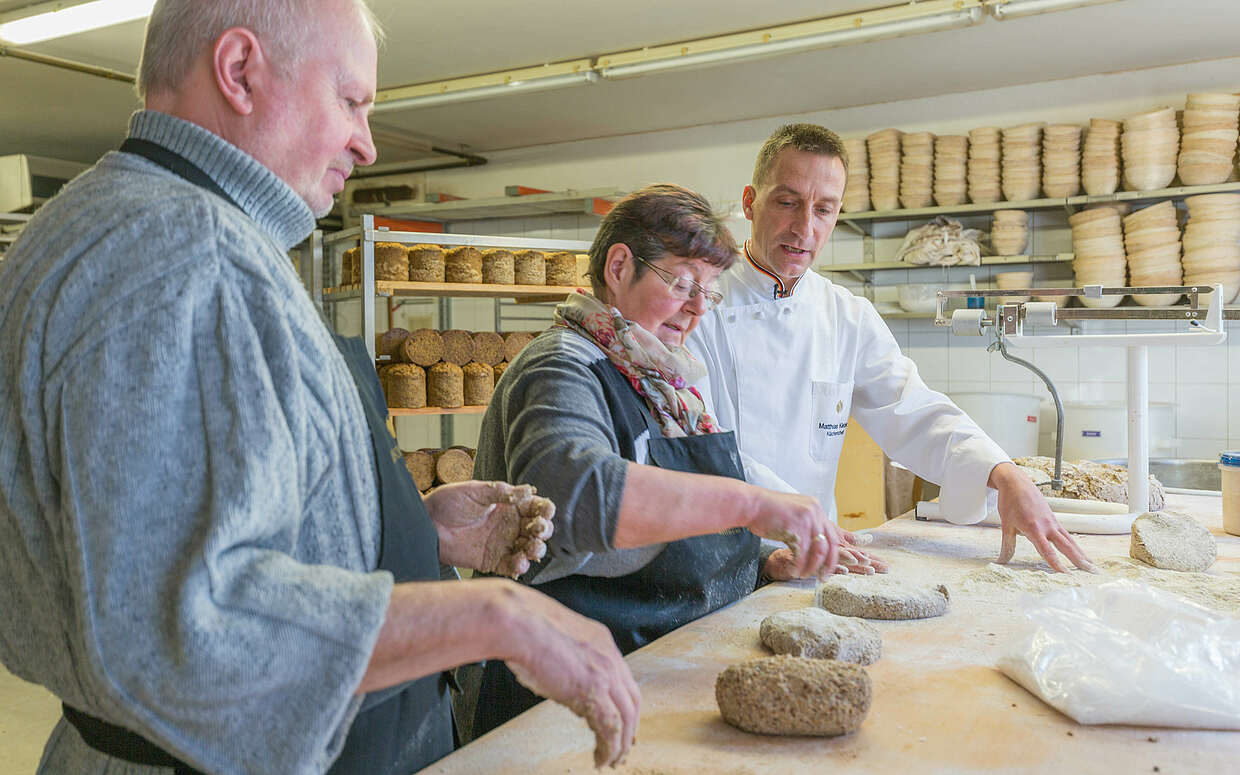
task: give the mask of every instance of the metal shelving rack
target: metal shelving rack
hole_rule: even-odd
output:
[[[389,282],[375,281],[374,245],[377,241],[419,244],[556,251],[587,252],[591,245],[589,241],[500,237],[442,233],[395,231],[375,226],[373,214],[364,214],[360,226],[328,234],[317,231],[301,247],[300,273],[313,299],[331,330],[338,330],[338,303],[360,298],[362,310],[362,336],[371,358],[375,359],[376,316],[378,299],[387,302],[389,326],[393,318],[395,300],[408,298],[433,300],[436,304],[440,329],[452,328],[452,298],[486,298],[494,300],[495,331],[503,330],[505,322],[546,318],[530,316],[526,310],[534,303],[558,302],[574,290],[575,286],[542,286],[445,283]],[[389,416],[438,416],[441,420],[441,439],[451,437],[453,415],[482,414],[486,406],[467,406],[460,408],[389,409]],[[338,281],[343,251],[360,244],[362,279],[361,284],[341,285]]]

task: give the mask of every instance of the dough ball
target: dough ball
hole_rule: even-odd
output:
[[[1217,559],[1217,545],[1214,536],[1202,525],[1187,514],[1169,511],[1145,513],[1133,521],[1129,554],[1132,558],[1158,568],[1189,572],[1203,572],[1209,569]]]
[[[717,678],[715,690],[717,703],[725,722],[741,729],[758,734],[836,736],[852,732],[859,728],[869,710],[872,694],[871,680],[863,668],[851,663],[791,656],[775,656],[757,659],[728,667]]]
[[[940,616],[948,611],[949,594],[945,585],[919,585],[896,576],[881,574],[866,576],[852,574],[834,577],[818,586],[815,596],[815,604],[837,615],[886,620],[916,619]]]
[[[864,665],[873,664],[881,655],[882,639],[877,629],[863,620],[835,615],[821,608],[805,608],[772,615],[763,620],[760,627],[761,641],[776,654],[822,659],[832,659]]]

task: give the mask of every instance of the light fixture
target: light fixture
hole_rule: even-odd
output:
[[[436,82],[381,90],[376,96],[374,109],[376,113],[472,101],[520,93],[525,94],[552,89],[591,83],[598,79],[598,74],[591,69],[592,60],[582,59],[565,62]]]
[[[72,35],[139,19],[149,16],[156,0],[93,0],[88,2],[65,6],[65,2],[45,3],[23,9],[20,13],[27,13],[32,10],[42,8],[48,9],[0,24],[0,39],[16,45],[29,44]]]
[[[1022,17],[1051,12],[1068,10],[1117,1],[1119,0],[986,0],[995,18],[999,20]]]
[[[982,17],[983,0],[927,0],[869,11],[656,47],[650,47],[599,57],[596,67],[605,79],[619,79],[675,69],[686,69],[902,36],[970,26],[979,23]]]

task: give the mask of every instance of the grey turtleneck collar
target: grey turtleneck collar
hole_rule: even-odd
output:
[[[164,113],[142,110],[134,113],[130,119],[129,136],[158,144],[184,157],[208,175],[279,245],[286,251],[305,239],[315,227],[313,213],[303,199],[286,183],[251,155],[201,126]]]

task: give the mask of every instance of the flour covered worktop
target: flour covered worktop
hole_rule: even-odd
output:
[[[626,657],[643,693],[637,745],[617,772],[644,775],[707,773],[874,772],[1131,773],[1229,772],[1240,762],[1240,733],[1136,727],[1083,727],[1047,705],[1004,676],[993,666],[1020,617],[1022,598],[1066,584],[1093,583],[1109,578],[1138,577],[1240,616],[1240,538],[1222,533],[1219,497],[1171,495],[1168,507],[1190,512],[1211,529],[1219,544],[1219,558],[1210,573],[1218,580],[1143,568],[1128,560],[1129,536],[1076,536],[1079,543],[1103,569],[1103,579],[1079,571],[1063,576],[1051,575],[1026,540],[1008,567],[990,566],[999,551],[1000,535],[996,528],[918,522],[906,515],[870,532],[876,537],[869,549],[891,563],[891,574],[949,586],[952,607],[945,617],[914,621],[872,622],[883,634],[883,657],[868,668],[875,692],[869,716],[856,734],[832,739],[755,736],[724,724],[713,699],[715,678],[727,665],[770,654],[759,641],[759,622],[771,613],[813,605],[813,584],[805,582],[770,585],[726,608],[679,629]],[[427,769],[425,773],[591,773],[593,738],[583,722],[558,705],[545,702]]]

